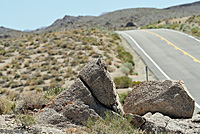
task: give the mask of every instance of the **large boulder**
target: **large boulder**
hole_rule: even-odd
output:
[[[145,118],[146,122],[140,127],[141,129],[146,131],[146,133],[151,134],[163,133],[170,134],[189,134],[200,133],[200,123],[195,123],[190,120],[192,119],[171,119],[170,117],[166,116],[162,115],[164,114],[159,113],[151,114],[153,113],[148,113],[143,116]]]
[[[101,117],[104,113],[108,111],[112,111],[120,114],[124,114],[122,107],[119,101],[119,98],[116,92],[114,84],[110,77],[104,62],[92,61],[83,68],[80,72],[77,79],[74,84],[73,84],[67,89],[60,94],[50,102],[47,105],[38,115],[38,121],[42,123],[50,124],[55,125],[59,127],[65,127],[69,126],[73,127],[73,125],[87,125],[88,118],[97,118]]]
[[[130,94],[126,97],[123,109],[125,113],[130,113],[134,114],[143,115],[147,113],[148,112],[153,112],[151,113],[159,112],[165,115],[169,116],[173,118],[191,118],[193,114],[195,105],[194,106],[194,102],[193,98],[189,95],[187,90],[183,82],[184,81],[172,80],[166,80],[162,81],[152,81],[144,82],[135,87]]]

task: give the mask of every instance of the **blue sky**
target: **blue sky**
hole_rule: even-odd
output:
[[[36,29],[42,26],[48,26],[53,23],[56,19],[62,18],[66,15],[78,16],[79,15],[88,15],[97,16],[104,12],[109,12],[117,10],[129,8],[144,7],[163,8],[171,6],[176,5],[194,2],[198,0],[97,0],[99,1],[91,0],[0,0],[0,26],[2,26],[19,30],[32,29]]]

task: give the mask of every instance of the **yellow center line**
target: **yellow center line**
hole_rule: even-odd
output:
[[[168,42],[166,43],[172,46],[176,49],[180,51],[185,55],[188,56],[194,60],[192,61],[198,62],[196,63],[200,63],[200,61],[188,53],[183,50],[172,43],[163,37],[157,34],[146,30],[142,30],[142,31],[153,34],[154,35],[160,38],[162,39],[160,40],[165,40],[163,41]]]

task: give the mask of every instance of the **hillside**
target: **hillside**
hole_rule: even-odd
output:
[[[78,16],[78,17],[66,15],[61,19],[56,20],[53,24],[45,28],[35,30],[34,33],[56,32],[59,32],[69,30],[73,30],[82,28],[86,28],[99,27],[110,29],[123,29],[128,27],[143,26],[154,22],[160,20],[172,18],[177,17],[185,17],[193,15],[199,15],[200,13],[200,3],[199,1],[197,2],[169,7],[164,9],[146,8],[139,8],[125,9],[111,12],[95,17],[97,16]],[[5,27],[0,27],[0,37],[8,37],[15,36],[19,37],[23,35],[29,34],[29,32],[23,32],[11,29],[3,28]]]
[[[27,35],[31,33],[24,32],[17,30],[12,29],[3,27],[1,25],[0,30],[0,39],[3,38],[18,37],[22,36],[23,35]]]
[[[117,72],[117,76],[130,75],[128,74],[134,75],[134,63],[131,54],[125,51],[121,45],[121,41],[118,35],[112,32],[102,30],[95,28],[90,29],[86,29],[71,31],[49,33],[40,35],[29,35],[25,37],[18,38],[6,39],[0,41],[0,93],[9,96],[11,92],[17,96],[24,92],[31,91],[45,91],[55,87],[65,88],[69,87],[82,67],[88,62],[92,60],[97,59],[101,56],[101,59],[105,60],[108,65],[108,69],[112,76]],[[127,64],[128,68],[124,66]]]
[[[177,17],[184,17],[192,15],[199,15],[200,13],[200,2],[195,2],[195,3],[180,5],[167,8],[163,9],[147,8],[137,8],[120,10],[108,13],[105,14],[97,17],[91,16],[80,16],[76,17],[70,16],[66,16],[62,19],[57,20],[50,26],[44,29],[37,31],[37,33],[40,33],[50,31],[60,31],[71,30],[80,28],[99,27],[104,27],[110,29],[116,29],[130,27],[139,26],[143,26],[154,22],[159,20],[172,18]]]
[[[186,17],[178,18],[169,18],[171,19],[160,20],[151,24],[141,27],[143,29],[154,29],[163,28],[177,30],[184,32],[188,34],[190,34],[199,38],[200,36],[200,15],[195,15]]]
[[[56,20],[51,26],[31,32],[24,32],[2,27],[0,27],[0,114],[5,116],[6,120],[10,122],[6,125],[12,124],[9,117],[14,118],[15,122],[20,125],[12,127],[12,128],[26,129],[35,123],[35,115],[49,102],[56,103],[52,99],[54,98],[64,90],[71,86],[77,78],[80,71],[89,61],[100,60],[98,59],[104,60],[108,67],[106,67],[102,64],[107,73],[109,73],[115,84],[114,88],[124,88],[133,87],[138,84],[145,78],[145,71],[145,67],[143,62],[137,54],[130,47],[125,40],[120,38],[119,35],[114,32],[115,29],[121,28],[143,26],[147,28],[157,28],[161,25],[170,27],[179,24],[175,29],[188,29],[186,25],[190,25],[190,31],[193,31],[194,26],[199,27],[199,20],[200,2],[190,4],[177,6],[164,9],[145,8],[127,9],[107,13],[97,17],[93,16],[80,16],[76,17],[66,15],[64,18]],[[120,95],[121,102],[124,100],[128,93]],[[63,101],[66,106],[70,106],[72,102],[67,103]],[[179,18],[175,24],[175,20],[180,17],[184,17],[180,20]],[[68,98],[73,98],[73,95],[69,94]],[[150,71],[149,76],[154,78]],[[81,96],[88,97],[81,93],[80,93]],[[89,86],[85,85],[90,91]],[[199,34],[199,28],[196,30]],[[182,27],[182,23],[186,24]],[[191,16],[186,18],[185,16]],[[151,23],[151,25],[146,25]]]

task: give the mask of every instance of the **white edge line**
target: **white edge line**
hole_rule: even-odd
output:
[[[134,39],[129,35],[125,33],[119,32],[125,35],[131,39],[136,45],[143,53],[156,67],[167,79],[170,79],[170,77],[158,66],[150,56],[146,53]]]
[[[199,104],[195,102],[195,106],[200,109],[200,105]]]
[[[159,67],[149,55],[145,52],[133,38],[129,35],[125,33],[121,32],[118,32],[125,35],[131,39],[135,44],[143,53],[157,68],[167,79],[170,79],[170,77]],[[200,40],[197,39],[189,35],[185,34],[181,32],[180,32],[181,33],[187,36],[189,36],[189,37],[194,39],[198,41],[199,43],[200,41]],[[200,105],[199,104],[195,102],[195,106],[199,109],[200,109]],[[180,31],[168,30],[171,31],[178,32],[179,34],[179,32]],[[168,29],[163,29],[166,30]]]
[[[180,31],[168,29],[162,29],[162,30],[174,32],[184,35],[195,40],[200,43],[200,40],[196,38],[193,36],[187,34]],[[200,109],[200,105],[199,104],[195,102],[196,107]]]
[[[161,29],[164,30],[174,32],[184,35],[193,39],[199,42],[200,44],[200,40],[191,35],[184,33],[180,31],[168,29]]]

